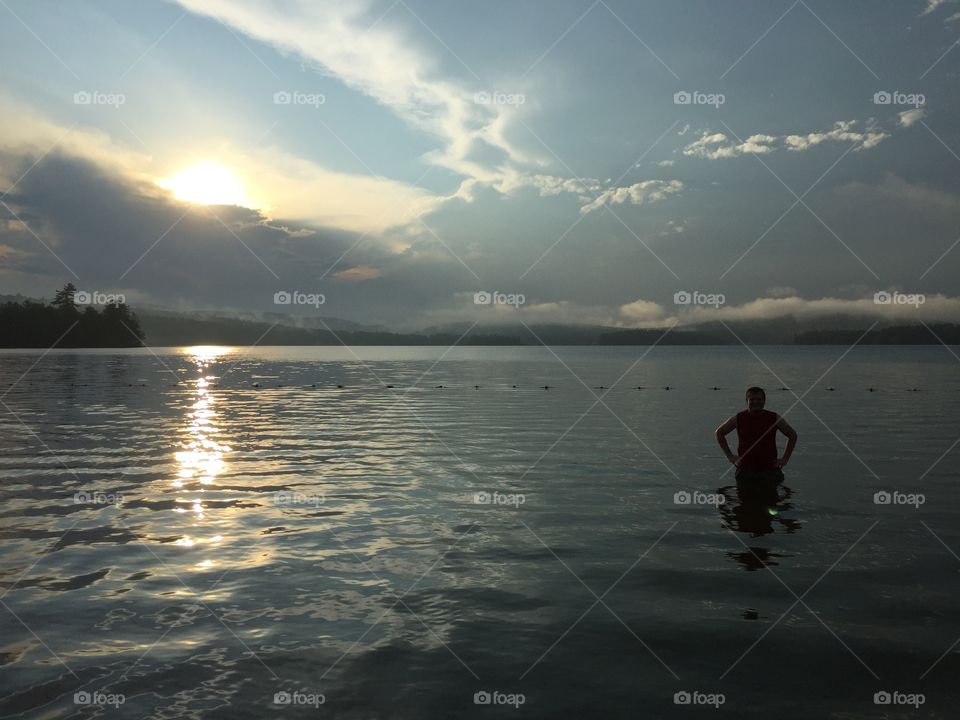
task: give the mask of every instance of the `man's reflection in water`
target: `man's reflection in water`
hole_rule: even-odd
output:
[[[754,538],[774,533],[778,529],[788,534],[801,530],[801,523],[794,519],[785,517],[784,513],[793,509],[794,505],[789,501],[793,492],[788,486],[771,484],[759,487],[727,486],[717,489],[726,500],[719,508],[722,526],[734,532],[743,532]],[[740,552],[728,552],[727,556],[742,564],[747,571],[759,570],[768,565],[779,565],[776,559],[784,556],[771,552],[769,548],[752,546]]]

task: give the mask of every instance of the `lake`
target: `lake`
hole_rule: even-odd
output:
[[[956,717],[960,624],[956,613],[960,576],[957,475],[960,381],[957,347],[727,347],[181,348],[0,353],[2,513],[0,551],[0,717],[246,718],[327,716],[339,718],[514,717]],[[800,439],[777,497],[741,500],[712,431],[744,405],[743,390],[753,383],[767,388],[767,408],[786,415]]]

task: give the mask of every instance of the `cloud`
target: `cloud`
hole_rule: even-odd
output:
[[[705,133],[701,137],[688,145],[683,150],[683,154],[689,156],[708,159],[715,159],[735,157],[747,153],[763,154],[771,152],[774,148],[770,144],[776,139],[771,136],[759,134],[751,136],[743,143],[732,143],[724,133],[717,133],[711,134]]]
[[[830,297],[807,299],[792,294],[779,297],[762,297],[737,305],[706,306],[662,304],[652,300],[642,298],[617,306],[587,305],[565,300],[530,302],[517,308],[509,305],[474,305],[472,291],[454,294],[451,305],[427,313],[433,323],[475,321],[487,324],[540,323],[555,323],[568,324],[583,323],[624,328],[646,328],[687,327],[720,321],[731,322],[773,320],[791,317],[802,321],[833,318],[839,315],[862,318],[866,326],[875,319],[900,324],[911,324],[921,320],[925,322],[957,322],[960,318],[960,297],[952,297],[941,294],[925,295],[922,304],[876,303],[873,293],[866,297],[849,299]],[[785,292],[791,288],[774,288]]]
[[[926,116],[926,113],[924,109],[917,108],[900,112],[898,115],[898,122],[901,127],[906,129]]]
[[[639,205],[656,202],[664,199],[669,195],[682,191],[683,183],[677,180],[647,180],[628,186],[608,189],[599,194],[593,201],[580,208],[580,213],[585,214],[607,205],[629,203],[635,205]]]
[[[332,274],[334,278],[347,281],[361,281],[374,279],[383,276],[383,271],[375,267],[366,265],[364,266],[357,266]]]
[[[337,172],[274,148],[257,149],[247,152],[226,148],[222,153],[223,161],[247,184],[251,186],[250,194],[264,201],[257,207],[268,215],[320,227],[330,227],[362,233],[380,234],[391,228],[407,225],[437,209],[455,196],[438,196],[418,187],[387,178]]]
[[[435,59],[423,51],[387,19],[372,17],[370,1],[342,2],[338,0],[289,0],[281,11],[270,0],[252,0],[242,3],[231,0],[177,0],[185,9],[214,19],[257,40],[303,60],[386,107],[410,126],[425,131],[440,140],[441,147],[425,154],[426,160],[472,180],[495,185],[503,180],[503,174],[520,166],[543,163],[515,146],[506,137],[509,120],[519,112],[519,104],[477,102],[477,89],[439,76]],[[507,165],[490,165],[471,159],[475,150],[488,146],[499,152]]]
[[[629,321],[648,323],[662,320],[666,315],[665,309],[657,303],[641,299],[623,305],[618,308],[619,315]]]
[[[115,143],[106,133],[75,124],[66,126],[54,122],[8,95],[0,93],[0,103],[5,109],[0,115],[0,152],[8,154],[10,161],[0,164],[0,181],[7,190],[18,180],[20,174],[34,161],[51,152],[59,152],[85,158],[103,167],[110,167],[113,171],[132,179],[143,180],[149,179],[148,168],[152,158]],[[25,168],[17,172],[16,158],[32,158]]]
[[[856,132],[852,129],[855,125],[856,121],[838,121],[830,131],[818,133],[810,133],[806,135],[789,135],[784,139],[788,149],[792,151],[800,151],[805,150],[825,142],[850,142],[858,145],[855,150],[868,149],[874,147],[890,135],[877,131]]]
[[[503,304],[478,305],[474,301],[474,291],[454,292],[445,305],[424,312],[425,326],[467,322],[476,322],[482,325],[518,324],[522,321],[527,324],[559,323],[564,324],[588,324],[615,327],[623,324],[616,311],[608,306],[582,304],[566,300],[542,301],[527,297],[525,303],[517,307]]]
[[[721,319],[725,321],[772,319],[787,316],[792,316],[802,319],[818,318],[839,315],[861,316],[867,319],[882,319],[900,322],[933,321],[957,321],[960,317],[960,297],[949,297],[941,294],[925,295],[923,304],[917,306],[910,304],[883,304],[875,302],[874,296],[856,299],[847,299],[828,297],[810,300],[794,296],[777,298],[758,298],[739,306],[705,307],[690,307],[681,314],[679,320],[683,324],[687,324]]]
[[[775,136],[767,134],[754,134],[742,142],[733,141],[725,134],[704,132],[701,137],[684,147],[682,151],[685,156],[712,160],[735,157],[745,154],[766,154],[782,149],[793,151],[803,151],[825,142],[850,142],[859,144],[854,150],[868,149],[874,147],[890,135],[882,132],[871,130],[860,132],[853,130],[856,121],[838,121],[830,131],[800,135],[794,134],[782,136]]]
[[[333,171],[312,162],[270,147],[241,149],[222,143],[208,159],[226,167],[240,180],[256,209],[267,215],[319,227],[335,228],[363,233],[382,233],[391,228],[411,223],[457,196],[441,196],[402,182],[368,175],[357,175]],[[168,195],[171,191],[159,188],[159,175],[167,174],[156,159],[114,142],[108,135],[87,127],[61,125],[11,99],[0,96],[5,111],[0,117],[0,153],[7,153],[12,161],[0,164],[0,180],[7,189],[17,181],[19,173],[12,172],[24,160],[27,166],[51,150],[91,162],[110,173],[119,175],[130,181],[155,184],[154,193]]]
[[[941,220],[945,227],[955,226],[955,217],[960,211],[960,195],[920,183],[910,183],[892,173],[887,173],[879,183],[875,184],[854,181],[839,187],[836,191],[841,200],[847,204],[854,204],[872,214],[882,216],[884,224],[889,222],[882,212],[891,212],[901,218],[908,218],[912,224],[919,220]]]
[[[948,0],[926,0],[926,6],[920,14],[919,16],[922,17],[930,14],[937,10],[941,6],[945,4]]]
[[[202,206],[176,201],[148,179],[136,179],[119,172],[117,168],[55,149],[38,159],[31,154],[0,153],[1,163],[23,177],[4,201],[26,225],[16,222],[4,206],[0,206],[0,246],[7,248],[0,273],[4,285],[36,294],[54,289],[70,278],[80,287],[102,289],[164,306],[269,307],[273,293],[280,289],[314,287],[337,259],[349,255],[350,266],[381,267],[396,257],[374,243],[355,248],[355,235],[342,231],[308,229],[290,222],[277,223],[256,210],[232,206]]]
[[[672,316],[660,304],[642,299],[620,306],[619,315],[633,327],[659,328],[671,325],[690,326],[722,320],[726,322],[776,319],[790,316],[800,319],[813,319],[833,317],[839,315],[862,317],[865,321],[884,320],[907,324],[922,320],[926,322],[957,322],[960,318],[960,297],[952,297],[941,294],[926,294],[921,304],[893,303],[877,303],[872,293],[869,297],[850,299],[827,297],[816,299],[806,299],[793,295],[782,297],[760,297],[739,305],[704,306],[688,305],[680,307]],[[894,290],[887,287],[886,291],[892,294]]]

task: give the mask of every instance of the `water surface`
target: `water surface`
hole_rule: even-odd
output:
[[[708,714],[744,717],[954,717],[956,702],[960,531],[955,466],[960,420],[960,361],[945,347],[473,348],[300,348],[256,347],[0,353],[0,498],[0,717],[248,718],[319,715],[314,707],[274,701],[323,702],[318,712],[331,717],[681,717]],[[763,502],[740,502],[712,429],[742,407],[743,390],[754,383],[768,388],[768,408],[786,415],[801,436],[779,497]],[[876,706],[874,692],[925,693],[924,707]],[[722,708],[676,706],[675,692],[723,693]],[[475,692],[524,696],[521,708],[475,704]],[[885,491],[924,495],[921,505],[875,504],[874,494]],[[81,692],[123,695],[117,707],[76,704]],[[677,503],[677,492],[725,497],[724,505]]]

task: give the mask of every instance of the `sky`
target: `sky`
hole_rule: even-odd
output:
[[[854,314],[872,320],[960,322],[960,48],[960,3],[955,0],[782,0],[704,1],[533,0],[526,2],[258,0],[98,1],[0,0],[0,293],[48,297],[68,280],[87,293],[122,294],[132,306],[330,316],[404,330],[459,322],[594,323],[625,327],[661,327],[705,321]]]

